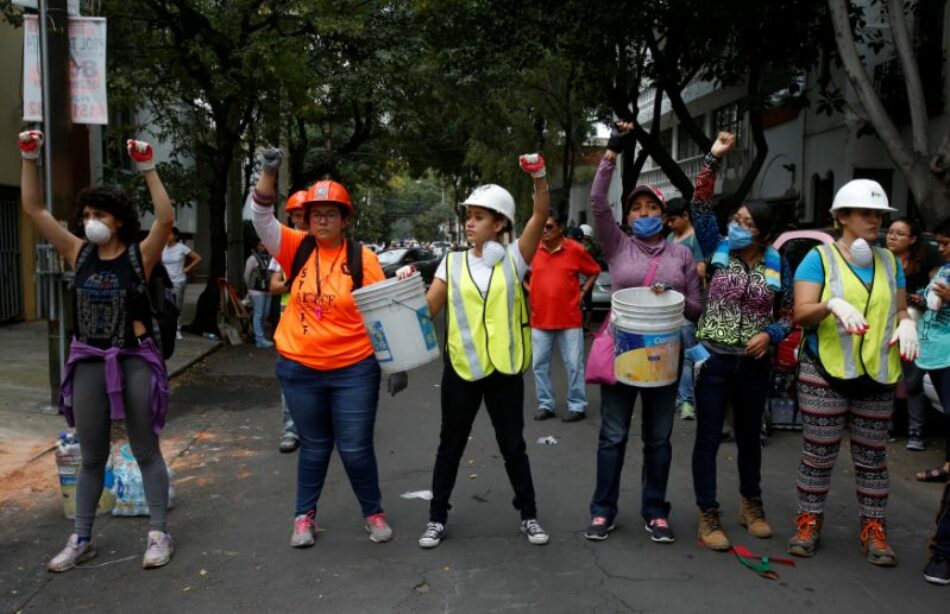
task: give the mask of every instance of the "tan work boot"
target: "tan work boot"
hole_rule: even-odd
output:
[[[754,537],[762,539],[771,538],[773,534],[772,530],[766,519],[761,498],[757,497],[749,498],[743,497],[739,513],[739,524],[747,529],[748,533]]]
[[[731,544],[722,529],[720,521],[720,517],[718,508],[710,508],[705,510],[700,509],[699,516],[698,537],[706,548],[718,551],[726,551],[731,549]]]
[[[801,512],[796,517],[796,533],[790,540],[787,547],[788,553],[796,556],[805,557],[810,557],[814,555],[820,543],[820,534],[824,516],[808,513]]]
[[[882,520],[870,519],[863,519],[860,536],[860,540],[865,554],[869,562],[875,565],[882,566],[896,566],[897,562],[896,555],[887,542],[884,526]]]

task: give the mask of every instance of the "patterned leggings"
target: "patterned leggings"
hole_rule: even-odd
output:
[[[798,384],[798,395],[803,424],[803,449],[797,484],[799,512],[822,514],[830,485],[832,472],[838,453],[844,428],[850,416],[851,452],[854,468],[860,519],[884,520],[888,495],[889,477],[886,465],[886,446],[889,422],[893,411],[893,390],[864,394],[858,397],[848,398],[833,390],[819,372],[811,359],[802,356]]]

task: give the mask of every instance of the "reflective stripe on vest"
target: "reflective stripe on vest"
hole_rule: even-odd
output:
[[[874,248],[874,270],[870,292],[834,245],[822,245],[817,248],[825,271],[825,282],[821,296],[822,303],[834,297],[842,298],[863,313],[870,325],[867,333],[860,338],[847,333],[834,315],[830,315],[820,322],[817,328],[819,361],[827,373],[836,378],[850,380],[865,375],[882,384],[895,384],[900,375],[901,367],[897,348],[888,345],[896,324],[897,302],[896,275],[896,261],[890,252],[881,248]]]
[[[477,381],[496,371],[507,374],[522,373],[530,364],[530,329],[527,325],[527,311],[523,292],[512,257],[507,255],[492,271],[486,296],[482,296],[469,271],[467,252],[454,252],[447,255],[448,291],[449,304],[447,342],[451,366],[461,378],[470,381]]]

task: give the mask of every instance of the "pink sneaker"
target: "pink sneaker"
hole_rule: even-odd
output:
[[[393,531],[386,521],[385,514],[382,512],[365,517],[365,521],[364,528],[370,536],[370,540],[376,543],[389,542],[393,536]]]
[[[313,546],[315,542],[316,531],[315,510],[308,513],[296,516],[294,520],[294,528],[291,540],[291,546],[297,548],[304,548]]]
[[[81,543],[79,543],[77,534],[73,533],[70,536],[66,545],[62,551],[49,561],[48,566],[48,571],[56,573],[63,572],[74,568],[79,564],[95,557],[97,553],[95,544],[92,540]]]

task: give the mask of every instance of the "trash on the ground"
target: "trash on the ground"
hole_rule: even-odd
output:
[[[65,517],[71,519],[75,517],[77,479],[81,465],[80,443],[77,434],[64,432],[59,435],[54,454],[59,481]],[[115,503],[115,498],[113,490],[114,476],[113,460],[109,458],[105,469],[104,480],[105,487],[98,503],[96,513],[101,514],[111,511]]]
[[[149,508],[145,498],[144,486],[141,472],[128,444],[123,444],[114,454],[114,467],[115,483],[113,487],[115,502],[112,512],[112,516],[144,516],[149,514]],[[168,507],[170,510],[174,506],[175,489],[172,483],[175,474],[169,467],[169,486]]]
[[[421,490],[417,491],[412,491],[401,494],[401,498],[408,499],[420,499],[428,501],[432,500],[432,492],[429,490]]]
[[[558,439],[550,434],[549,436],[539,437],[536,444],[543,445],[555,445],[558,443]]]
[[[206,576],[208,572],[207,571],[206,569],[201,569],[199,573],[199,575],[204,576]]]
[[[469,459],[468,462],[469,465],[473,465],[475,462],[475,460],[473,459]]]
[[[474,473],[470,474],[469,474],[468,478],[471,480],[472,479],[476,479],[478,478],[478,474]]]
[[[743,566],[755,572],[761,577],[772,580],[779,580],[779,574],[772,568],[771,563],[776,563],[792,567],[796,566],[796,562],[792,559],[773,557],[755,555],[742,545],[732,547],[732,551]]]

